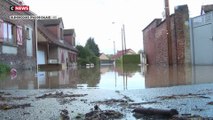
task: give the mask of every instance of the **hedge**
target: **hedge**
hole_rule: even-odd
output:
[[[125,55],[123,56],[123,60],[124,64],[140,64],[140,55],[139,54],[136,54],[132,55]]]

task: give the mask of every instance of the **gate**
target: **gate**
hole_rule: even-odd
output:
[[[192,63],[196,65],[213,65],[213,11],[211,12],[210,12],[201,16],[196,17],[191,19],[191,39],[192,57]]]

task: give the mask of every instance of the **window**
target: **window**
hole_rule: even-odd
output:
[[[29,28],[26,28],[26,39],[30,40],[31,36],[30,38],[30,32]]]
[[[14,34],[13,25],[9,23],[4,22],[3,25],[3,39],[4,43],[14,44],[15,43],[14,38]]]
[[[64,29],[60,28],[60,39],[63,40],[63,30]]]
[[[18,46],[19,45],[22,45],[22,27],[20,26],[16,26],[10,23],[6,22],[4,22],[4,21],[0,19],[0,42],[1,42],[11,45],[15,45],[17,41]]]
[[[0,42],[3,42],[3,20],[0,19]]]

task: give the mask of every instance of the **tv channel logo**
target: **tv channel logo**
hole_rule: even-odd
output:
[[[29,6],[10,6],[10,11],[29,11]]]

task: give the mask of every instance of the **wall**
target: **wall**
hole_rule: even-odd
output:
[[[155,35],[152,34],[156,32],[156,27],[161,21],[161,19],[156,19],[154,20],[150,23],[150,25],[143,30],[143,34],[144,38],[143,36],[144,47],[144,51],[147,55],[147,60],[149,64],[155,64],[156,61],[155,60],[156,53],[155,44],[152,43],[155,43]]]
[[[67,41],[70,45],[74,45],[72,43],[72,36],[70,35],[64,35],[64,40]]]
[[[172,44],[171,42],[172,52],[172,64],[176,64],[180,65],[185,64],[189,64],[191,63],[190,50],[189,27],[187,23],[189,19],[188,10],[188,9],[187,5],[184,5],[176,7],[174,15],[170,15],[170,26],[171,30],[170,31]],[[156,19],[148,25],[143,31],[144,49],[144,51],[147,56],[147,60],[148,64],[154,65],[155,64],[160,64],[167,65],[169,64],[168,59],[168,45],[167,28],[167,24],[165,20],[161,22],[161,19]]]
[[[0,19],[2,19],[4,21],[9,22],[15,25],[18,25],[22,27],[22,33],[23,45],[17,45],[13,46],[9,45],[5,45],[5,43],[0,42],[0,62],[7,64],[14,68],[19,69],[31,69],[36,67],[36,61],[35,46],[35,42],[34,25],[34,21],[32,20],[13,20],[9,19],[9,16],[12,15],[32,15],[31,13],[27,12],[13,12],[9,11],[9,7],[16,4],[14,4],[5,0],[1,0],[0,5]],[[32,42],[33,55],[31,56],[27,56],[26,45],[26,33],[25,26],[27,26],[33,29],[33,37]],[[3,48],[8,48],[9,46],[9,50],[15,49],[14,50],[16,51],[12,54],[3,53]]]
[[[46,28],[57,38],[59,38],[59,29],[58,25],[56,26],[48,26],[44,27]]]

